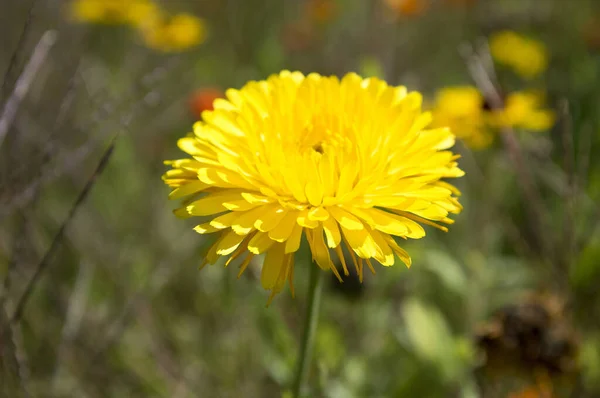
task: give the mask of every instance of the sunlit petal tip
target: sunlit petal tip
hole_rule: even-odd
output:
[[[211,225],[212,223],[211,224],[205,223],[206,224],[201,224],[194,227],[195,231],[200,234],[204,234],[216,232],[223,228],[221,228],[215,227]]]
[[[322,207],[315,207],[308,212],[308,218],[315,221],[324,221],[328,219],[329,217],[329,212]]]
[[[191,215],[187,209],[187,207],[183,207],[181,208],[180,208],[173,210],[173,212],[176,217],[184,219],[187,218],[191,217]]]

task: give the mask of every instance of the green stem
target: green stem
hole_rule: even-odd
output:
[[[299,354],[295,378],[292,392],[294,398],[300,398],[302,390],[306,383],[310,367],[311,356],[313,349],[315,332],[317,327],[322,287],[323,284],[321,274],[323,273],[316,264],[311,264],[310,269],[308,296],[308,302],[305,319],[303,334]]]

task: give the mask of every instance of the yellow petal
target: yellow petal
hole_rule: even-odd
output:
[[[409,268],[410,268],[412,262],[410,257],[407,252],[403,249],[399,247],[399,246],[392,237],[388,235],[384,235],[383,237],[389,245],[390,247],[405,265]]]
[[[286,241],[285,250],[286,253],[294,253],[299,249],[301,241],[303,228],[299,224],[295,224],[292,232],[290,236]]]
[[[202,234],[213,233],[222,230],[219,228],[214,227],[209,223],[203,223],[194,227],[194,230],[200,234]]]
[[[269,238],[268,234],[263,232],[257,232],[250,240],[248,243],[248,250],[255,254],[260,254],[268,250],[275,242]]]
[[[333,218],[329,218],[323,222],[323,227],[327,240],[327,244],[329,248],[333,248],[337,247],[340,243],[341,239],[341,234],[337,223]]]
[[[241,188],[251,188],[254,186],[249,183],[238,174],[229,170],[214,168],[202,168],[198,170],[198,179],[206,184],[211,186],[228,188],[232,187]]]
[[[229,202],[225,202],[224,201],[223,206],[229,210],[236,211],[247,211],[252,209],[256,207],[257,205],[258,204],[253,204],[248,202],[248,201],[241,199],[243,200],[237,200]]]
[[[368,230],[373,239],[377,247],[375,259],[384,266],[390,266],[394,265],[394,254],[392,250],[381,233],[376,230]]]
[[[270,198],[260,194],[247,192],[244,192],[240,194],[245,200],[252,204],[263,204],[272,203],[274,200]]]
[[[310,220],[319,221],[325,221],[325,220],[329,219],[329,212],[322,207],[315,207],[308,211],[308,217]]]
[[[172,191],[169,195],[169,199],[179,199],[183,197],[188,196],[195,193],[200,192],[209,187],[210,186],[200,181],[193,181],[178,188]]]
[[[342,227],[348,230],[360,230],[364,228],[363,223],[357,218],[348,212],[344,210],[337,206],[333,206],[326,208],[329,212],[337,221]]]
[[[284,258],[284,245],[276,242],[266,253],[261,272],[261,283],[263,287],[268,290],[272,289],[277,282],[281,270],[285,265],[283,260]]]
[[[323,239],[323,232],[321,227],[315,228],[317,229],[307,231],[307,237],[313,258],[313,261],[315,261],[321,269],[326,270],[330,268],[331,259],[330,258],[329,251]]]
[[[216,244],[217,254],[223,256],[231,254],[240,244],[245,238],[245,236],[241,236],[237,234],[231,230],[224,235]]]
[[[353,209],[353,212],[366,221],[374,228],[385,233],[398,236],[403,236],[417,239],[425,236],[425,232],[422,226],[411,220],[396,214],[385,212],[381,210],[372,208],[367,210]]]
[[[321,183],[318,178],[311,179],[307,182],[305,191],[307,199],[311,205],[316,206],[321,205],[323,198],[323,187]]]
[[[222,131],[242,138],[245,134],[233,120],[227,116],[233,113],[222,110],[214,110],[216,111],[203,113],[203,118],[207,124],[208,123]]]
[[[258,216],[254,224],[255,228],[262,232],[267,232],[273,229],[281,222],[288,212],[288,210],[279,205],[266,209],[259,217]]]
[[[270,238],[278,242],[282,242],[288,239],[292,233],[293,229],[297,224],[297,217],[298,213],[294,211],[288,211],[278,225],[272,229],[268,233]]]
[[[241,213],[237,219],[232,223],[232,229],[237,233],[241,235],[246,235],[255,229],[254,225],[256,221],[262,217],[266,217],[265,215],[270,213],[277,205],[267,205],[263,206],[259,206],[249,211]]]
[[[350,247],[359,257],[364,258],[374,257],[377,251],[376,249],[376,245],[373,239],[366,229],[364,228],[360,230],[351,230],[347,229],[342,226],[342,231]]]
[[[186,137],[178,140],[177,144],[180,149],[185,152],[191,155],[201,154],[203,153],[202,148],[202,144],[196,138],[192,137]]]
[[[210,194],[205,197],[195,201],[186,207],[189,214],[196,216],[207,216],[226,211],[227,209],[223,206],[223,202],[227,202],[237,200],[240,198],[240,192],[228,192],[221,194]]]
[[[240,215],[240,213],[233,212],[229,212],[220,216],[219,216],[214,219],[209,223],[211,227],[218,229],[225,229],[230,227]]]
[[[297,214],[297,222],[300,226],[311,229],[315,228],[318,226],[319,222],[315,220],[310,219],[308,216],[308,212],[309,211],[306,210],[299,212]]]

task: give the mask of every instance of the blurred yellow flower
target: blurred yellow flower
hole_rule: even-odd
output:
[[[436,95],[433,107],[433,126],[448,126],[456,136],[465,142],[465,144],[474,149],[482,149],[489,146],[493,140],[493,135],[486,123],[486,113],[484,110],[484,98],[476,88],[471,86],[457,86],[440,89]]]
[[[512,68],[515,72],[525,78],[533,78],[546,70],[548,63],[548,56],[546,48],[543,43],[538,41],[521,35],[511,31],[503,31],[494,34],[490,38],[490,51],[495,60],[500,63]]]
[[[149,47],[161,51],[167,52],[182,51],[188,49],[204,42],[206,38],[206,28],[203,20],[191,14],[184,13],[180,13],[172,16],[160,15],[141,26],[141,31],[145,44]]]
[[[552,110],[543,108],[546,99],[542,93],[534,92],[515,92],[508,95],[505,100],[504,109],[497,111],[493,111],[490,120],[493,126],[498,127],[509,127],[520,128],[532,131],[544,131],[550,129],[553,125],[555,121],[555,115]]]
[[[136,26],[153,17],[158,11],[158,7],[151,0],[74,0],[70,5],[70,13],[73,19],[79,22],[113,24],[131,24]]]
[[[214,264],[221,256],[228,257],[225,265],[242,256],[240,275],[254,257],[263,253],[261,280],[263,288],[271,291],[270,300],[289,282],[293,294],[294,255],[305,235],[315,263],[324,270],[330,270],[342,280],[331,256],[335,251],[345,275],[349,274],[342,248],[348,250],[361,281],[365,264],[373,272],[372,258],[385,266],[394,265],[396,256],[408,266],[411,262],[409,255],[396,242],[392,236],[417,239],[425,236],[424,224],[447,230],[437,223],[453,224],[448,213],[459,213],[462,208],[457,199],[458,189],[441,179],[463,176],[457,164],[457,155],[447,149],[454,145],[454,137],[448,128],[426,129],[432,116],[421,111],[422,96],[403,87],[392,87],[377,78],[363,79],[352,72],[341,78],[284,71],[263,81],[251,81],[239,90],[226,90],[226,99],[215,99],[213,111],[205,111],[191,134],[179,140],[178,147],[190,157],[166,162],[171,168],[162,178],[172,189],[170,199],[187,198],[175,214],[181,217],[202,217],[202,223],[194,228],[200,234],[216,233],[219,237],[208,252],[204,263]]]

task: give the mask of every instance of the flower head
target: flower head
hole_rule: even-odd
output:
[[[543,108],[545,100],[543,93],[533,92],[515,92],[508,95],[505,100],[504,110],[492,111],[491,120],[492,125],[499,127],[509,127],[520,128],[532,131],[545,131],[552,127],[555,121],[555,115],[553,111]]]
[[[183,51],[202,43],[206,38],[206,28],[203,20],[191,14],[184,13],[180,13],[172,16],[166,15],[160,15],[144,24],[141,30],[144,41],[148,47],[164,52]]]
[[[546,48],[542,42],[523,36],[511,31],[503,31],[495,34],[490,37],[490,50],[493,57],[496,61],[509,67],[524,78],[533,78],[546,70],[548,63],[548,56]]]
[[[434,126],[448,126],[456,136],[465,142],[465,144],[474,149],[481,149],[490,145],[493,140],[493,135],[486,123],[486,112],[484,109],[484,99],[477,88],[470,86],[455,86],[441,89],[436,95],[432,112]]]
[[[119,24],[127,24],[138,25],[149,18],[157,12],[158,8],[152,1],[148,0],[74,0],[70,5],[70,11],[72,16],[76,21],[92,23]]]
[[[372,259],[387,267],[395,264],[395,255],[408,266],[411,262],[409,255],[396,242],[392,236],[417,239],[426,235],[421,223],[447,230],[440,223],[452,224],[449,213],[458,213],[462,209],[456,198],[458,190],[441,179],[464,175],[456,163],[458,156],[448,150],[454,143],[454,137],[447,128],[427,129],[431,116],[421,112],[421,95],[401,87],[392,87],[377,78],[363,79],[355,74],[347,74],[340,82],[338,78],[284,71],[263,81],[250,82],[239,90],[230,89],[226,93],[227,99],[216,99],[213,111],[204,111],[192,134],[179,140],[178,145],[190,157],[167,162],[172,168],[162,177],[172,189],[171,199],[187,198],[174,214],[184,217],[203,217],[202,223],[194,228],[200,234],[219,234],[206,256],[205,263],[214,264],[221,256],[228,257],[226,265],[243,256],[240,274],[254,256],[264,254],[261,276],[262,287],[271,291],[271,299],[289,281],[293,293],[294,254],[305,236],[315,262],[323,269],[340,276],[331,258],[334,253],[339,257],[344,273],[349,274],[342,250],[347,249],[361,280],[365,264],[374,272]]]

